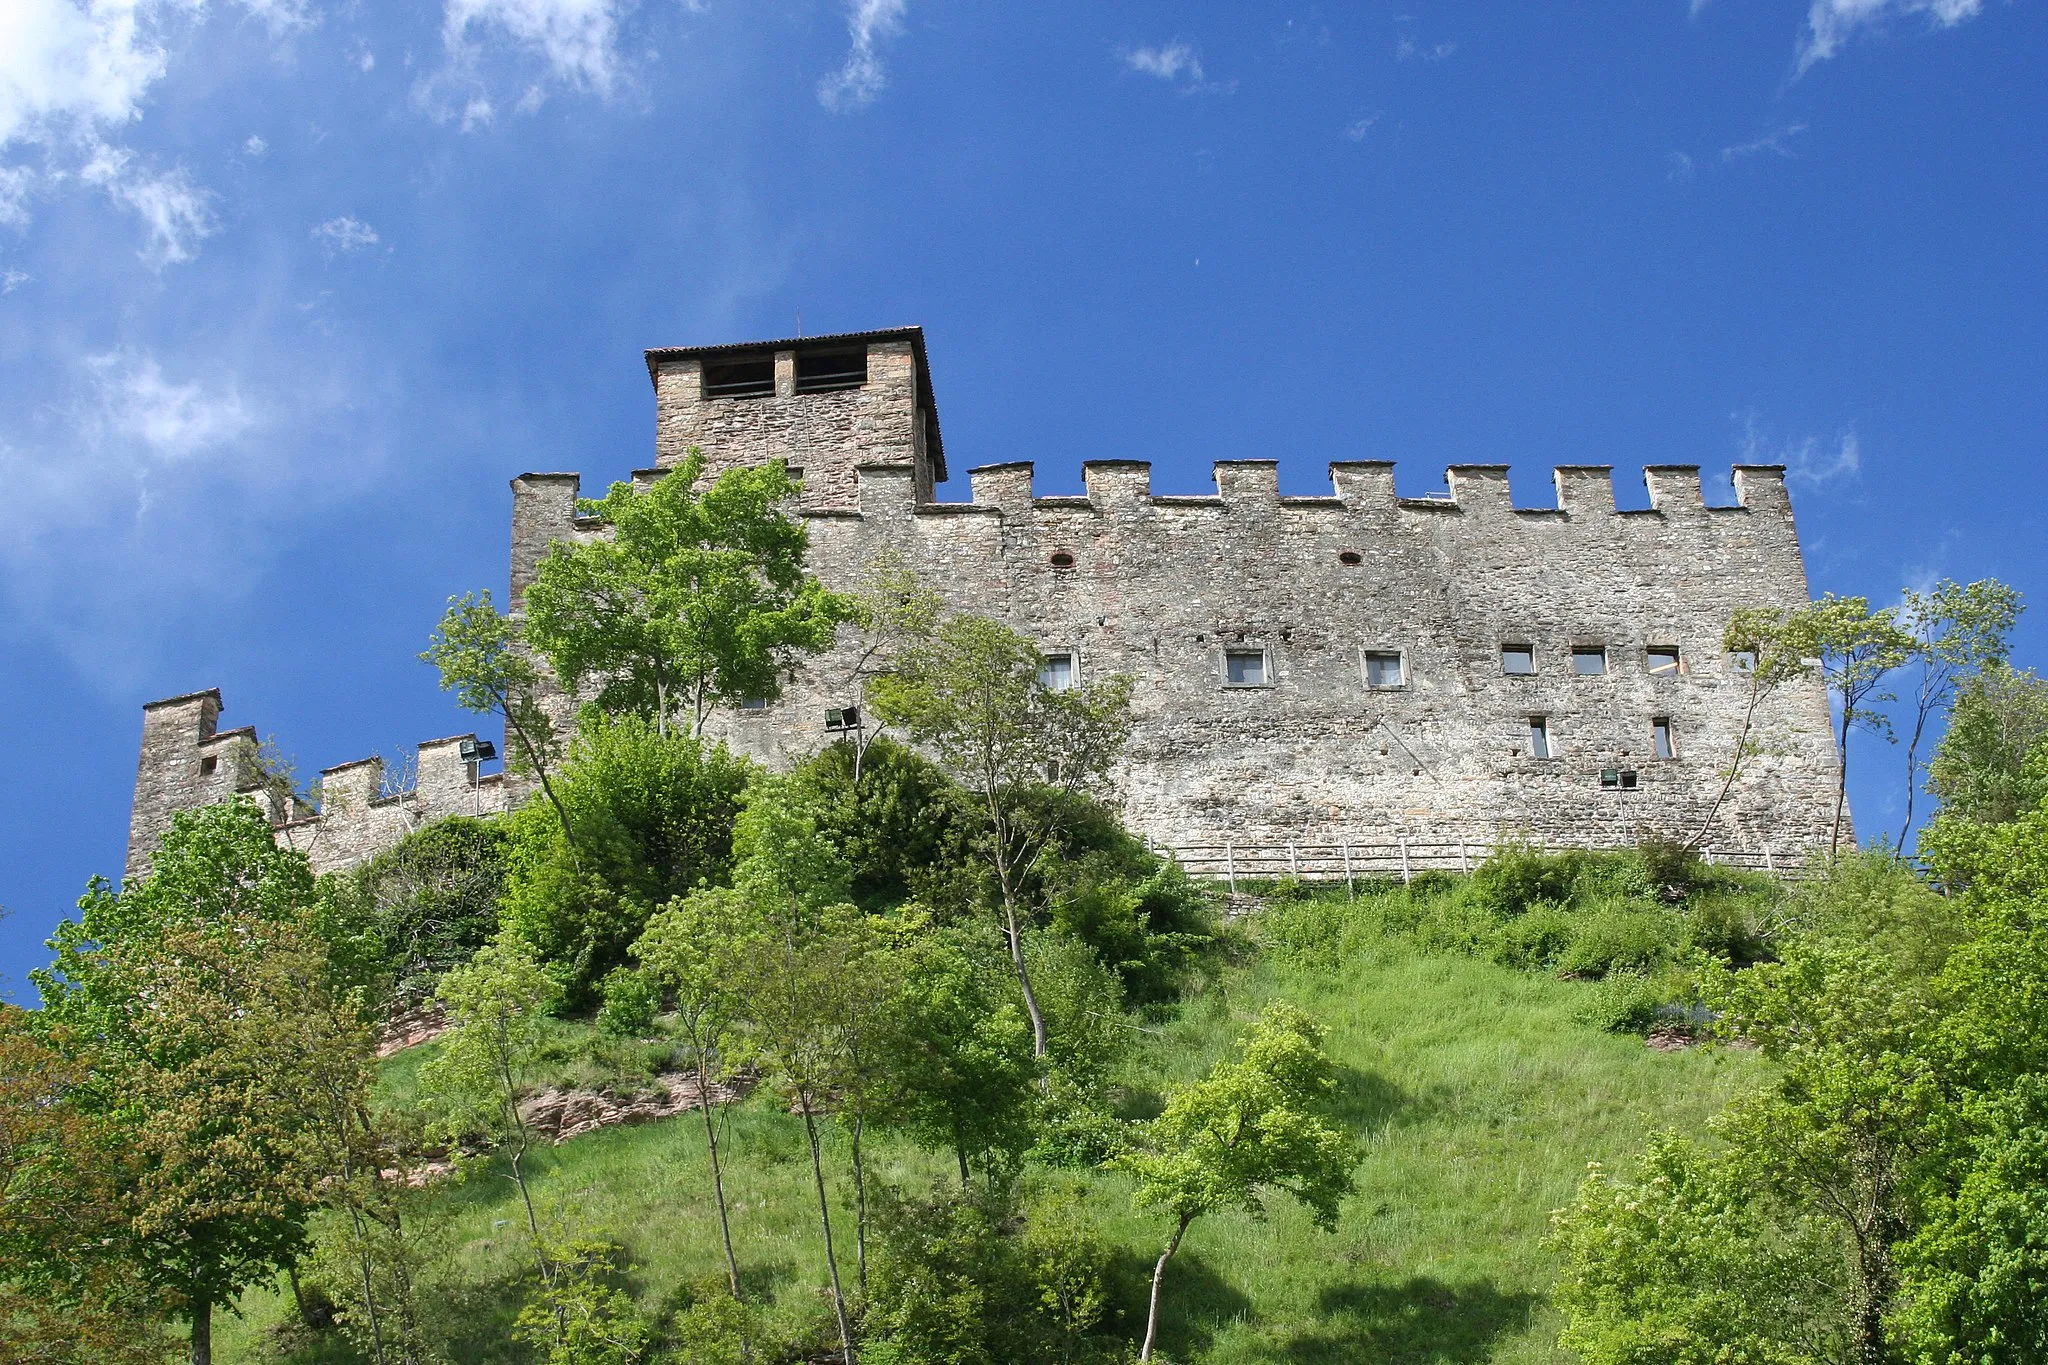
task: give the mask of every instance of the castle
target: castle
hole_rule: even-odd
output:
[[[1722,636],[1738,606],[1802,606],[1809,591],[1781,466],[1736,466],[1734,506],[1707,506],[1696,465],[1646,467],[1647,510],[1617,510],[1609,466],[1558,466],[1555,508],[1514,507],[1504,465],[1452,465],[1444,493],[1398,497],[1390,461],[1333,462],[1329,496],[1281,496],[1275,460],[1218,461],[1213,496],[1154,494],[1145,462],[1091,459],[1082,465],[1086,496],[1036,497],[1029,462],[972,468],[967,503],[934,500],[948,472],[922,329],[910,328],[645,353],[657,404],[654,478],[700,448],[709,472],[780,458],[800,477],[812,568],[830,587],[856,584],[879,551],[889,551],[955,608],[996,617],[1041,643],[1049,687],[1122,672],[1134,678],[1133,733],[1116,785],[1130,827],[1206,870],[1301,870],[1302,857],[1373,871],[1465,860],[1505,837],[1584,847],[1706,831],[1707,847],[1749,862],[1793,861],[1828,839],[1839,772],[1824,685],[1812,679],[1776,691],[1759,711],[1763,742],[1707,828],[1751,690]],[[440,815],[498,813],[528,795],[516,777],[480,774],[473,735],[421,744],[415,780],[395,792],[376,758],[325,770],[316,812],[266,778],[250,730],[218,731],[219,693],[208,691],[146,705],[127,871],[140,872],[172,811],[245,792],[266,803],[280,840],[305,849],[320,870],[353,864]],[[709,731],[770,765],[788,764],[837,738],[854,666],[850,640],[807,665],[779,699],[717,715]],[[514,609],[551,543],[603,534],[577,511],[578,475],[530,472],[513,480],[510,585]]]

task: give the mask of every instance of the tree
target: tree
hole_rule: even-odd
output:
[[[441,1039],[439,1052],[422,1069],[422,1085],[446,1105],[443,1123],[450,1141],[474,1131],[510,1136],[509,1171],[522,1199],[537,1264],[544,1282],[553,1283],[553,1271],[521,1162],[531,1146],[531,1134],[518,1108],[518,1077],[541,1038],[545,1017],[558,991],[527,944],[514,933],[505,929],[467,964],[450,971],[442,979],[438,997],[448,1009],[453,1026]]]
[[[1899,627],[1897,608],[1871,609],[1865,597],[1829,594],[1788,619],[1789,643],[1817,661],[1817,666],[1836,703],[1838,781],[1829,853],[1838,853],[1846,803],[1850,734],[1858,728],[1892,741],[1894,737],[1888,715],[1881,708],[1896,697],[1881,689],[1887,676],[1912,656],[1914,639]]]
[[[388,977],[390,995],[397,1007],[409,1007],[429,999],[441,973],[465,960],[495,935],[507,876],[508,838],[505,822],[453,816],[427,824],[362,864],[327,878],[326,885],[349,929],[370,939],[377,968]]]
[[[694,448],[683,463],[644,489],[616,482],[602,500],[580,502],[580,510],[603,521],[612,534],[582,543],[556,542],[539,565],[524,600],[526,636],[572,691],[595,680],[597,705],[607,713],[646,716],[665,737],[671,715],[686,707],[698,735],[712,706],[778,697],[784,676],[800,657],[826,649],[850,607],[804,571],[807,528],[781,508],[797,491],[781,462],[728,470],[699,493],[704,459]]]
[[[1929,765],[1929,790],[1939,799],[1944,816],[1976,824],[1993,824],[2013,820],[2048,795],[2048,695],[2048,682],[2028,670],[2015,670],[2001,663],[1992,663],[1960,682],[1947,728]]]
[[[1030,1145],[1031,1087],[1038,1070],[1031,1048],[1029,1024],[1017,1009],[1014,995],[975,949],[973,936],[959,931],[935,931],[920,936],[904,946],[889,1069],[896,1080],[890,1115],[927,1148],[953,1148],[962,1185],[970,1183],[972,1167],[980,1165],[988,1187],[1001,1183],[995,1177]]]
[[[885,721],[903,728],[980,799],[986,822],[984,847],[996,880],[1000,913],[1008,948],[1032,1026],[1036,1054],[1046,1054],[1046,1025],[1033,991],[1022,947],[1026,885],[1059,831],[1053,823],[1032,817],[1060,807],[1031,802],[1031,794],[1049,788],[1067,795],[1092,791],[1104,781],[1129,736],[1130,679],[1119,675],[1058,693],[1040,684],[1041,657],[1036,643],[992,620],[964,614],[945,617],[928,640],[903,651],[893,672],[873,679],[870,690],[874,708]]]
[[[556,794],[548,772],[559,761],[561,742],[552,718],[541,700],[541,677],[533,664],[516,621],[497,612],[488,591],[451,598],[438,629],[420,658],[437,666],[443,689],[455,692],[460,705],[474,713],[496,715],[505,724],[511,769],[533,773],[561,824],[564,840],[573,853],[577,844],[568,811]]]
[[[1954,700],[1959,683],[2005,663],[2009,653],[2009,636],[2022,609],[2019,592],[1990,578],[1963,585],[1944,579],[1925,592],[1906,588],[1899,612],[1900,625],[1912,641],[1910,659],[1917,673],[1912,699],[1913,721],[1907,747],[1907,804],[1895,847],[1903,850],[1912,825],[1914,805],[1921,779],[1920,747],[1931,719]]]
[[[44,1365],[150,1365],[165,1360],[171,1344],[163,1329],[172,1306],[141,1277],[122,1191],[134,1175],[132,1158],[110,1116],[85,1110],[75,1101],[89,1074],[72,1038],[18,1007],[0,1004],[0,1358]]]
[[[1722,771],[1722,783],[1699,828],[1684,846],[1696,850],[1712,831],[1714,821],[1738,779],[1745,763],[1763,750],[1755,734],[1760,707],[1782,686],[1806,675],[1810,667],[1804,652],[1804,643],[1786,628],[1791,614],[1781,608],[1738,608],[1724,634],[1723,649],[1741,662],[1739,669],[1746,684],[1743,711],[1727,766]]]
[[[57,960],[34,974],[48,1023],[80,1041],[89,1075],[73,1094],[84,1111],[111,1121],[137,1167],[124,1205],[144,1279],[168,1293],[191,1324],[193,1365],[210,1362],[212,1308],[300,1257],[322,1167],[319,1122],[304,1101],[325,1052],[279,1047],[276,1040],[308,1009],[308,992],[321,988],[331,973],[324,943],[306,926],[317,918],[317,895],[304,856],[275,846],[267,820],[252,803],[237,801],[175,815],[147,876],[116,894],[97,878],[80,902],[80,919],[62,923],[50,942]]]
[[[579,831],[580,858],[572,855],[551,818],[536,802],[508,818],[507,883],[502,905],[502,918],[559,971],[569,1008],[586,1007],[599,980],[629,961],[630,948],[656,909],[701,884],[727,881],[732,867],[732,830],[749,782],[750,765],[721,745],[706,746],[687,734],[663,734],[642,718],[591,715],[577,736],[557,788]]]
[[[696,1074],[699,1112],[702,1117],[732,1299],[739,1301],[742,1295],[712,1114],[711,1090],[714,1078],[724,1067],[729,1043],[742,1015],[745,965],[756,945],[754,937],[760,926],[741,893],[721,888],[705,888],[672,902],[654,917],[632,951],[674,1004],[673,1025],[689,1047]]]
[[[1155,1265],[1141,1362],[1152,1359],[1163,1275],[1191,1224],[1202,1215],[1233,1206],[1259,1216],[1269,1191],[1282,1190],[1307,1206],[1319,1228],[1333,1231],[1341,1199],[1352,1191],[1356,1152],[1348,1136],[1316,1115],[1313,1108],[1335,1089],[1334,1070],[1320,1047],[1323,1028],[1294,1007],[1281,1003],[1269,1006],[1239,1043],[1240,1056],[1219,1062],[1206,1078],[1174,1091],[1160,1116],[1146,1124],[1138,1144],[1109,1163],[1137,1176],[1136,1204],[1165,1209],[1174,1220],[1173,1231]]]

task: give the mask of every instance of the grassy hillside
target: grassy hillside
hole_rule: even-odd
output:
[[[1253,1362],[1464,1361],[1533,1362],[1570,1359],[1553,1345],[1559,1323],[1544,1299],[1556,1265],[1541,1245],[1551,1210],[1568,1200],[1590,1160],[1625,1161],[1652,1126],[1692,1127],[1757,1074],[1754,1057],[1706,1047],[1660,1054],[1635,1037],[1603,1032],[1580,1018],[1598,986],[1419,948],[1406,936],[1369,940],[1329,967],[1289,966],[1266,954],[1247,954],[1143,1034],[1124,1075],[1127,1113],[1152,1114],[1167,1086],[1205,1071],[1263,1002],[1283,996],[1323,1019],[1341,1073],[1340,1114],[1364,1140],[1359,1186],[1334,1235],[1319,1234],[1295,1206],[1276,1202],[1266,1223],[1229,1213],[1197,1224],[1166,1281],[1162,1350],[1181,1365]],[[678,1305],[681,1287],[721,1267],[700,1121],[693,1116],[584,1136],[528,1159],[545,1220],[609,1236],[629,1249],[643,1305],[658,1312]],[[723,1142],[740,1264],[786,1328],[829,1323],[803,1128],[763,1091],[732,1111]],[[464,1363],[526,1360],[505,1342],[531,1264],[515,1190],[498,1167],[438,1192],[422,1206],[443,1223],[453,1269],[442,1297],[461,1328],[448,1347]],[[1158,1216],[1133,1213],[1121,1175],[1033,1170],[1040,1187],[1073,1185],[1126,1255],[1125,1315],[1142,1327],[1143,1279],[1165,1230]],[[217,1357],[230,1365],[353,1360],[331,1339],[294,1347],[290,1294],[281,1288],[245,1296],[242,1320],[221,1322]],[[951,1171],[950,1154],[925,1154],[886,1134],[869,1140],[871,1173],[920,1189]],[[853,1283],[852,1214],[843,1136],[832,1134],[842,1271]],[[427,1048],[388,1063],[385,1086],[402,1095]]]

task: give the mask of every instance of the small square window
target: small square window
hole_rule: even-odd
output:
[[[1039,672],[1039,683],[1047,692],[1065,692],[1074,686],[1074,661],[1072,653],[1062,652],[1043,655]]]
[[[1366,684],[1372,688],[1388,689],[1404,687],[1406,681],[1403,655],[1397,651],[1367,651],[1365,655]]]
[[[1267,682],[1266,656],[1264,650],[1230,650],[1225,652],[1225,677],[1227,685],[1249,687],[1264,686]]]
[[[200,775],[209,776],[215,773],[218,767],[218,756],[204,756],[200,762]]]
[[[1577,676],[1598,676],[1607,673],[1605,647],[1591,646],[1589,647],[1573,647],[1572,652],[1573,671]]]
[[[755,713],[764,712],[767,708],[767,702],[765,698],[759,697],[749,697],[741,700],[738,709],[744,713]]]
[[[1541,716],[1528,717],[1530,756],[1536,759],[1548,759],[1553,757],[1548,730],[1547,717]]]
[[[1681,663],[1680,651],[1675,647],[1653,646],[1646,651],[1646,660],[1647,670],[1652,676],[1667,677],[1675,677],[1680,673]]]
[[[1508,644],[1501,647],[1502,670],[1504,674],[1518,676],[1533,675],[1536,671],[1533,646],[1525,644]]]
[[[1730,652],[1729,657],[1735,671],[1746,675],[1754,672],[1757,665],[1757,652],[1753,649],[1739,649]]]
[[[1652,719],[1653,747],[1655,756],[1660,759],[1673,759],[1675,755],[1671,722],[1667,717],[1658,717]]]

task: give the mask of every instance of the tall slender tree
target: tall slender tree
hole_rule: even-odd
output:
[[[1908,666],[1913,674],[1911,724],[1906,751],[1906,806],[1895,847],[1903,851],[1911,831],[1923,765],[1919,754],[1931,720],[1954,702],[1960,682],[2005,664],[2010,654],[2009,637],[2022,608],[2018,591],[1989,578],[1964,585],[1945,578],[1924,592],[1906,588],[1900,608],[1900,625],[1912,641]]]

